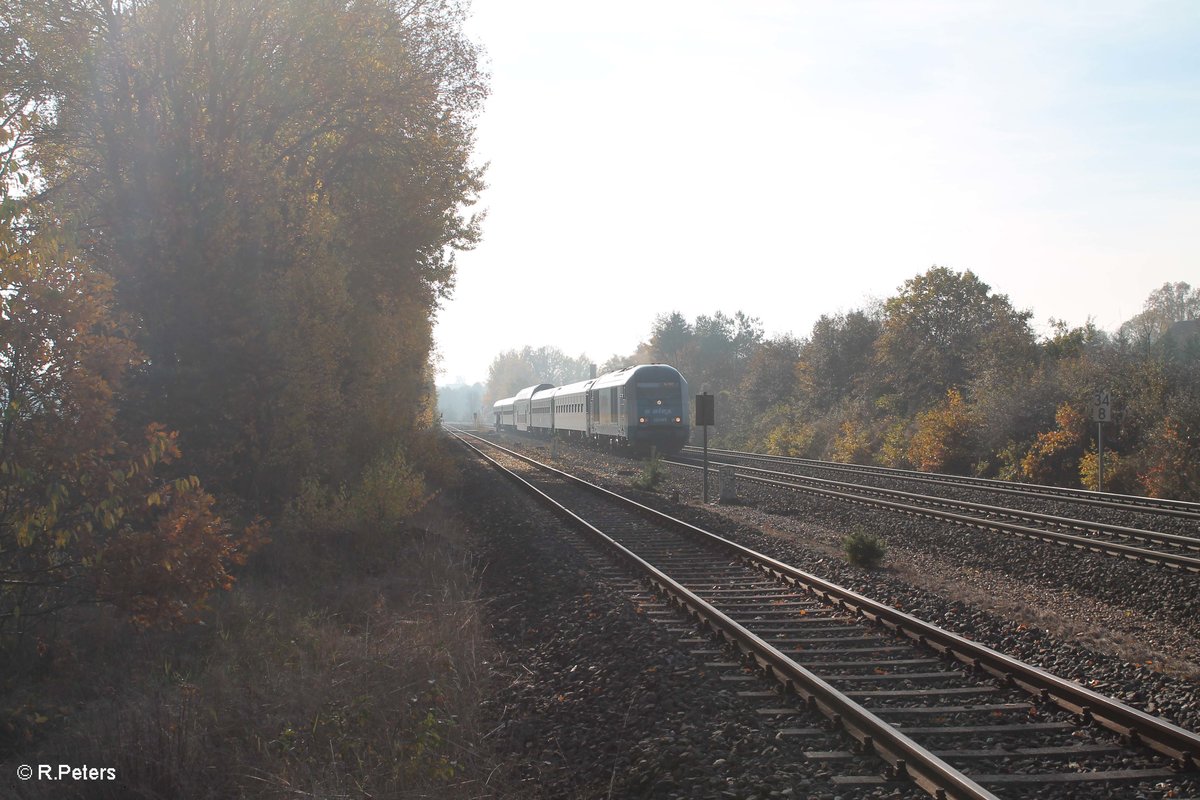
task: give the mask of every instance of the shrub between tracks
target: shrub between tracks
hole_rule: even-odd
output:
[[[882,562],[886,553],[886,546],[881,539],[860,529],[853,532],[844,539],[843,547],[850,564],[870,569],[878,567]]]

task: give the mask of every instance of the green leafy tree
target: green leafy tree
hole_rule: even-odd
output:
[[[905,282],[899,295],[886,301],[882,332],[877,343],[876,359],[883,372],[881,377],[902,394],[911,410],[929,405],[951,388],[966,386],[977,376],[990,369],[1006,372],[1019,365],[1031,362],[1036,353],[1036,343],[1028,322],[1032,313],[1013,309],[1006,295],[992,295],[990,288],[971,272],[958,273],[944,267],[934,267],[925,273]]]
[[[719,311],[711,315],[698,315],[693,327],[696,352],[695,378],[688,378],[701,384],[709,382],[716,393],[733,393],[749,365],[751,357],[763,341],[763,330],[759,320],[738,311],[731,317]]]
[[[863,389],[871,373],[874,348],[882,330],[881,322],[867,311],[858,310],[833,316],[822,315],[814,325],[810,337],[801,349],[798,369],[800,389],[816,409],[830,409],[839,401]]]
[[[746,412],[744,405],[747,397],[741,390],[744,377],[753,356],[761,346],[763,335],[760,321],[740,311],[731,316],[719,311],[711,315],[699,315],[692,324],[677,312],[657,317],[647,349],[648,360],[671,364],[677,368],[688,382],[690,391],[695,394],[706,391],[716,396],[719,424],[714,442],[723,445],[736,445],[742,442]]]
[[[782,336],[764,341],[754,349],[747,362],[738,392],[741,403],[742,412],[736,420],[734,433],[738,440],[747,444],[762,442],[778,423],[778,415],[769,413],[773,409],[784,409],[795,399],[798,383],[797,367],[801,343],[792,336]]]

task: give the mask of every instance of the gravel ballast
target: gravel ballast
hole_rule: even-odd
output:
[[[644,593],[556,517],[532,504],[488,468],[468,465],[462,504],[477,509],[487,614],[500,658],[493,664],[495,688],[485,710],[493,723],[486,738],[503,767],[494,779],[495,786],[508,786],[521,798],[821,798],[914,798],[926,796],[909,786],[849,789],[832,784],[834,773],[877,774],[882,766],[871,757],[836,765],[805,759],[804,750],[843,750],[848,742],[838,733],[824,731],[824,720],[814,713],[774,720],[759,712],[780,702],[744,698],[739,692],[772,690],[772,685],[737,668],[711,667],[691,649],[715,647],[709,642],[688,644],[680,640],[697,637],[682,616],[651,622],[634,597]],[[797,737],[780,735],[781,728],[821,728],[820,734]]]
[[[1167,571],[1024,541],[1013,541],[949,524],[780,492],[760,492],[742,484],[742,502],[730,506],[702,505],[697,472],[677,468],[655,494],[629,488],[643,467],[635,460],[585,448],[557,446],[522,437],[490,437],[792,564],[1194,730],[1200,727],[1200,695],[1195,678],[1199,647],[1184,621],[1196,581]],[[596,577],[595,556],[547,512],[531,512],[509,492],[507,523],[489,509],[489,523],[506,544],[490,551],[489,563],[534,572],[518,581],[556,587],[554,595],[514,600],[517,612],[496,617],[496,636],[507,655],[503,674],[511,678],[493,737],[529,758],[518,759],[517,779],[547,796],[596,797],[818,797],[907,796],[911,789],[850,790],[830,783],[832,769],[804,760],[804,750],[845,749],[848,743],[833,734],[825,744],[772,737],[780,724],[764,723],[758,706],[733,692],[663,625],[645,622],[623,581]],[[889,548],[885,570],[863,570],[848,565],[840,548],[846,532],[859,528],[884,538]],[[580,677],[579,654],[598,649],[614,660]],[[1096,796],[1159,797],[1159,792],[1127,793],[1131,787]],[[1146,602],[1144,585],[1162,593],[1158,604]],[[528,647],[538,668],[520,660],[521,647]],[[855,772],[878,772],[878,764],[853,766]],[[513,530],[524,530],[520,546],[508,540]],[[634,658],[652,662],[635,670]],[[821,725],[818,719],[788,725]]]

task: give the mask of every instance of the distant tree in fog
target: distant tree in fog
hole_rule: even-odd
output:
[[[486,408],[497,400],[511,396],[522,389],[540,383],[547,383],[558,386],[589,378],[592,361],[584,353],[573,359],[554,346],[544,346],[536,349],[526,346],[519,351],[511,350],[503,352],[496,356],[490,366],[486,392],[483,399]]]
[[[524,348],[520,354],[533,366],[536,377],[535,383],[540,382],[550,383],[558,386],[586,379],[590,376],[591,361],[585,353],[573,358],[568,356],[558,348],[551,346],[545,346],[537,349]]]
[[[1150,294],[1143,306],[1143,311],[1129,320],[1120,327],[1119,333],[1130,340],[1135,346],[1148,346],[1162,338],[1174,323],[1192,319],[1200,318],[1200,289],[1194,289],[1186,282],[1167,282]]]
[[[706,385],[713,392],[729,392],[736,389],[751,356],[763,339],[761,321],[738,310],[732,317],[718,311],[711,315],[701,315],[691,324],[678,311],[658,316],[655,320],[650,339],[646,347],[651,361],[674,365],[689,382],[690,386],[698,392]]]
[[[692,325],[677,311],[656,316],[648,346],[652,361],[670,364],[685,373],[692,370],[694,366],[696,346],[694,339],[695,332]]]
[[[481,382],[470,385],[460,384],[449,386],[438,386],[436,390],[437,396],[437,408],[443,419],[448,422],[473,422],[475,413],[480,413],[482,418],[486,421],[488,416],[482,403],[486,388]]]

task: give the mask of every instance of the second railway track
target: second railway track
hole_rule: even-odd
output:
[[[973,527],[1007,533],[1107,555],[1161,565],[1200,574],[1200,537],[1163,532],[1003,507],[939,496],[927,495],[749,466],[715,460],[714,466],[727,466],[735,469],[740,478],[762,484],[822,495],[843,501],[943,519]],[[693,469],[700,467],[698,459],[690,451],[682,460],[666,462]]]
[[[859,477],[868,476],[901,484],[912,484],[945,488],[979,490],[991,495],[1073,504],[1078,506],[1135,513],[1153,519],[1176,519],[1200,527],[1200,503],[1142,496],[1102,492],[992,479],[818,460],[796,457],[771,455],[724,449],[710,448],[709,455],[730,462],[768,464],[794,472],[821,472],[841,476],[851,475]],[[683,453],[698,458],[702,451],[700,447],[688,446]]]
[[[889,775],[846,775],[840,781],[848,787],[909,777],[933,796],[960,797],[1032,796],[1041,787],[1056,787],[1054,796],[1091,797],[1097,785],[1125,784],[1149,797],[1182,797],[1195,790],[1195,755],[1200,752],[1200,737],[916,619],[683,523],[635,504],[500,447],[494,459],[510,464],[509,474],[535,488],[564,515],[588,529],[702,625],[719,634],[801,700],[799,707],[820,711],[889,765]],[[836,763],[845,754],[825,752],[809,754]]]

